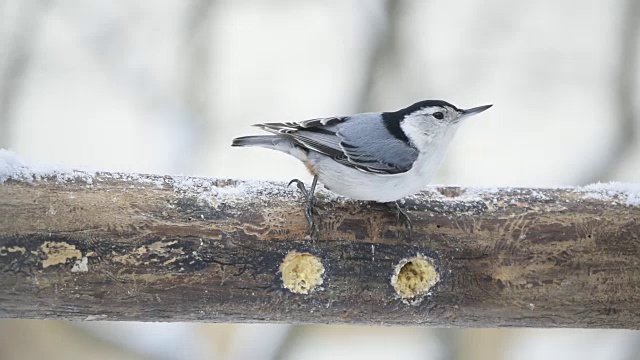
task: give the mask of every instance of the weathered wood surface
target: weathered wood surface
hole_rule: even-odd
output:
[[[0,317],[17,318],[107,320],[319,323],[351,323],[482,327],[509,326],[613,328],[640,328],[640,207],[635,194],[597,189],[498,189],[432,188],[404,202],[414,223],[413,239],[406,240],[404,230],[390,213],[367,204],[341,199],[321,190],[317,206],[323,217],[320,241],[305,240],[306,225],[300,195],[283,184],[101,173],[75,173],[47,177],[15,176],[0,185]],[[410,304],[398,298],[390,281],[398,262],[418,254],[432,259],[440,279],[421,302]],[[314,254],[324,265],[323,285],[308,294],[296,294],[283,287],[280,271],[281,261],[291,251]]]

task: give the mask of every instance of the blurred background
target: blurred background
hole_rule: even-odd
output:
[[[493,103],[495,107],[465,124],[458,133],[435,183],[469,185],[577,185],[600,181],[640,181],[640,0],[486,0],[405,0],[296,1],[166,0],[111,1],[107,0],[0,0],[0,148],[9,148],[30,161],[107,170],[281,180],[310,179],[303,166],[291,157],[267,150],[230,148],[231,138],[256,131],[248,126],[257,122],[293,121],[367,111],[396,110],[422,99],[444,99],[462,108]],[[538,329],[452,329],[266,325],[106,323],[1,320],[0,325],[0,359],[301,359],[351,358],[494,359],[640,359],[640,333],[629,331]]]

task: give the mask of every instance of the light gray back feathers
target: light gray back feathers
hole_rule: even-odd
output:
[[[341,164],[367,172],[386,174],[395,174],[405,172],[411,169],[418,156],[418,150],[409,144],[393,136],[388,130],[379,113],[366,113],[345,117],[340,117],[313,119],[297,123],[268,123],[255,125],[267,131],[288,138],[295,144],[308,151],[314,151],[332,158]]]

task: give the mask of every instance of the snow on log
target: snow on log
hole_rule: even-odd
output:
[[[579,188],[469,188],[433,186],[401,203],[413,220],[414,234],[407,240],[405,229],[386,208],[342,198],[320,189],[316,206],[321,214],[320,241],[308,240],[301,196],[283,183],[65,170],[26,164],[11,152],[0,151],[0,317],[15,318],[156,321],[339,323],[481,327],[512,326],[611,328],[640,328],[640,184],[600,184]]]

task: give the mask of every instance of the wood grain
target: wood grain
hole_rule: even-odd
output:
[[[404,229],[385,207],[338,198],[322,190],[316,205],[322,216],[320,241],[305,239],[306,224],[301,196],[284,184],[105,173],[89,174],[77,172],[75,176],[10,179],[0,186],[0,317],[13,318],[104,320],[314,323],[347,323],[479,327],[519,326],[534,327],[640,328],[640,207],[626,200],[624,192],[614,194],[577,189],[475,189],[434,187],[403,202],[414,223],[414,236],[407,240]],[[390,280],[398,263],[417,254],[433,260],[439,280],[422,301],[408,303],[399,299]],[[282,260],[291,251],[313,254],[324,266],[322,285],[308,294],[296,294],[283,287],[279,271]]]

